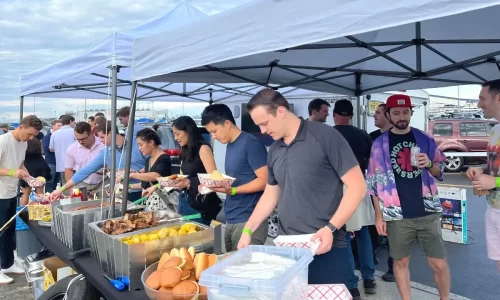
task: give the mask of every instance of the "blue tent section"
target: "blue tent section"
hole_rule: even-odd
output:
[[[149,123],[154,122],[154,120],[149,118],[142,118],[135,120],[140,123]]]

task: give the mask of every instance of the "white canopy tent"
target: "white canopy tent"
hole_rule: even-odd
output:
[[[292,0],[282,1],[256,0],[245,5],[170,31],[134,40],[132,80],[166,82],[210,82],[227,83],[248,82],[264,86],[276,85],[278,89],[291,86],[332,93],[357,96],[379,91],[430,88],[462,84],[477,84],[500,77],[500,40],[497,21],[500,14],[500,1],[484,0],[403,0],[397,1],[375,0],[320,0],[310,1]]]
[[[119,100],[130,100],[132,91],[131,72],[133,39],[172,29],[210,17],[186,1],[182,1],[174,8],[166,14],[148,21],[130,30],[113,33],[80,54],[36,71],[21,76],[21,120],[23,115],[23,104],[22,98],[29,95],[41,98],[105,99],[109,97],[115,97]],[[137,87],[137,99],[151,101],[214,102],[241,96],[246,98],[259,89],[255,84],[234,84],[172,83],[139,83]],[[112,86],[112,66],[116,66],[116,93],[110,93]]]

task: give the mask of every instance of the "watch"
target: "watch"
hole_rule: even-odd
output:
[[[332,233],[338,230],[334,225],[329,222],[330,223],[327,223],[326,227],[328,227],[332,232]]]

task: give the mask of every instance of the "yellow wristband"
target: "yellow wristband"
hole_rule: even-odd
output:
[[[9,173],[9,177],[13,177],[13,176],[15,172],[14,168],[13,170],[12,168]]]
[[[67,187],[63,186],[60,188],[61,192],[63,192],[67,189],[65,188]]]
[[[237,188],[233,187],[231,189],[231,194],[232,196],[236,195],[236,189]]]

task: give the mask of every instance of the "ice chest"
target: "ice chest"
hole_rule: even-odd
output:
[[[313,255],[309,249],[284,247],[264,246],[251,245],[229,256],[203,272],[200,279],[199,285],[207,287],[208,298],[212,300],[247,299],[283,300],[298,299],[307,299],[308,285],[308,267],[313,259]],[[293,259],[296,261],[293,265],[280,276],[270,279],[251,279],[230,277],[222,275],[224,269],[230,266],[239,265],[250,261],[252,253],[261,252]]]

